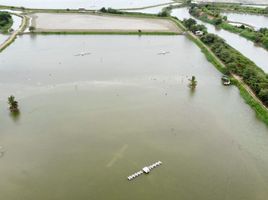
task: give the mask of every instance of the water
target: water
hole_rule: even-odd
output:
[[[9,37],[9,34],[1,34],[0,32],[0,44],[4,43]]]
[[[22,18],[15,15],[12,15],[13,23],[12,27],[10,27],[14,30],[18,30],[22,22]]]
[[[244,5],[240,5],[242,6],[249,7],[262,8],[266,8],[268,5],[254,5],[250,4],[246,4]]]
[[[264,48],[256,46],[254,43],[236,34],[226,31],[222,29],[220,30],[216,29],[213,25],[198,20],[196,21],[200,24],[204,24],[207,28],[209,33],[213,33],[218,35],[222,38],[230,45],[239,51],[245,56],[247,57],[255,63],[262,69],[266,72],[268,72],[268,65],[267,61],[268,53]],[[172,15],[177,17],[182,20],[184,18],[194,18],[188,13],[187,15],[188,9],[189,8],[178,8],[180,9],[175,9],[172,13]]]
[[[161,12],[163,8],[167,7],[169,5],[162,5],[164,6],[160,6],[149,8],[137,10],[128,10],[126,11],[132,12],[136,12],[150,14],[157,14]]]
[[[245,23],[250,25],[256,28],[257,29],[266,27],[267,29],[268,27],[268,18],[267,16],[257,15],[246,14],[236,13],[221,13],[226,16],[227,16],[228,20],[232,21]]]
[[[20,27],[21,21],[22,19],[20,17],[13,15],[12,16],[13,20],[13,24],[11,28],[14,30],[16,30]],[[0,32],[0,44],[4,43],[8,38],[9,38],[10,34],[1,34]]]
[[[266,5],[268,4],[267,0],[221,0],[220,2],[225,3],[237,3],[247,5]],[[218,0],[196,0],[196,2],[200,3],[205,2],[219,2]]]
[[[85,0],[56,0],[58,1],[52,0],[33,0],[35,1],[29,0],[1,0],[0,4],[2,5],[17,6],[22,6],[30,8],[71,8],[75,9],[79,8],[98,9],[102,8],[102,7],[123,8],[132,8],[141,7],[159,4],[173,2],[170,0],[118,0],[89,0],[91,1]]]
[[[17,39],[15,43],[0,54],[0,145],[6,152],[0,159],[0,199],[11,200],[31,200],[116,199],[179,199],[190,200],[195,199],[206,200],[225,199],[248,200],[256,199],[266,200],[268,193],[268,128],[256,118],[254,112],[244,103],[236,87],[223,87],[220,80],[221,75],[206,59],[197,46],[183,36],[80,36],[76,35],[64,36],[54,35],[37,37],[25,35]],[[6,100],[9,94],[14,94],[18,99],[22,114],[15,120],[9,116]],[[160,159],[164,164],[147,175],[143,175],[128,183],[127,176]],[[195,92],[191,92],[187,85],[190,75],[196,75],[198,84]],[[73,56],[81,51],[92,52],[87,56]],[[171,52],[165,55],[157,55],[162,50]]]

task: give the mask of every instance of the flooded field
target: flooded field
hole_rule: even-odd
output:
[[[82,8],[95,9],[99,9],[103,7],[122,8],[134,8],[139,7],[150,6],[158,4],[173,2],[172,0],[118,0],[90,0],[92,1],[84,0],[33,0],[1,0],[0,5],[21,6],[27,7],[30,8]]]
[[[245,23],[250,25],[256,28],[257,29],[264,28],[268,28],[268,18],[267,16],[257,15],[244,14],[238,13],[221,13],[226,16],[227,16],[228,20],[232,21]]]
[[[122,32],[127,31],[137,31],[139,30],[149,32],[180,32],[176,24],[170,20],[163,19],[149,18],[140,18],[102,15],[76,14],[56,14],[42,13],[38,13],[33,16],[32,24],[36,27],[37,31],[73,31],[77,30],[94,31],[118,31]]]
[[[250,200],[254,199],[266,200],[268,193],[268,128],[256,118],[254,112],[243,101],[235,87],[223,87],[220,80],[221,76],[193,43],[183,36],[65,36],[24,36],[17,39],[15,43],[0,54],[0,143],[2,155],[0,159],[0,199],[11,200],[60,200],[138,199],[157,199],[210,200],[221,199]],[[164,163],[148,175],[143,175],[130,182],[126,179],[129,175],[158,160]],[[17,118],[12,118],[8,113],[6,100],[11,93],[19,100],[21,115]],[[188,87],[188,77],[196,75],[198,82],[196,91],[192,92]],[[82,51],[91,52],[86,56],[73,56]],[[164,55],[158,53],[162,51],[170,52]]]
[[[262,69],[266,72],[268,72],[268,65],[267,61],[268,53],[264,48],[256,46],[253,42],[246,39],[238,35],[222,29],[216,29],[215,26],[211,25],[212,24],[205,23],[199,20],[195,19],[200,24],[204,24],[207,28],[209,33],[213,33],[218,35],[223,38],[226,42],[234,48],[241,52],[243,55],[247,57],[254,62]],[[195,18],[188,13],[188,8],[180,8],[178,9],[174,9],[172,13],[172,15],[177,17],[182,20],[185,18]]]
[[[248,5],[248,4],[253,5],[255,4],[256,6],[256,4],[259,5],[261,4],[266,5],[268,4],[268,1],[266,0],[219,0],[221,1],[215,0],[197,0],[195,1],[199,3],[206,2],[216,2],[231,3],[238,3]]]
[[[14,30],[17,30],[20,26],[21,22],[21,18],[15,15],[12,15],[13,23],[12,27],[10,27]],[[9,37],[10,36],[9,32],[8,34],[4,34],[0,33],[0,45],[6,41]]]

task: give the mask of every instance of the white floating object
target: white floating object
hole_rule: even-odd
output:
[[[135,173],[127,177],[127,178],[129,181],[135,178],[144,173],[147,174],[152,170],[150,169],[152,169],[162,164],[162,162],[160,161],[157,162],[149,166],[146,166],[142,168],[142,170]]]
[[[147,167],[145,167],[142,169],[144,173],[148,174],[150,171],[151,170]]]

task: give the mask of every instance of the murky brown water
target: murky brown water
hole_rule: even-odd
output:
[[[54,200],[145,199],[177,199],[190,200],[195,199],[206,200],[225,199],[248,200],[256,199],[267,200],[268,190],[268,128],[256,118],[254,113],[243,101],[235,87],[223,87],[220,81],[221,74],[205,59],[199,48],[183,36],[79,36],[22,36],[0,55],[0,145],[5,152],[0,159],[0,199],[11,200]],[[147,175],[143,175],[129,183],[125,177],[160,159],[164,164]],[[9,94],[14,94],[18,99],[21,110],[21,116],[15,121],[9,115],[6,101]],[[199,83],[193,94],[187,86],[187,78],[195,74]],[[82,51],[91,52],[89,56],[73,56]],[[162,51],[170,51],[165,55],[157,55]]]

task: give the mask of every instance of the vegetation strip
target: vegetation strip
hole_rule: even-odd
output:
[[[247,6],[241,6],[241,4],[233,3],[203,3],[205,4],[200,4],[201,6],[204,5],[210,5],[214,7],[217,11],[222,12],[233,12],[240,13],[251,14],[268,15],[268,4],[266,8],[255,7]]]
[[[241,95],[244,99],[255,111],[258,117],[264,121],[268,126],[268,107],[267,109],[268,101],[268,76],[259,68],[251,61],[245,57],[239,52],[231,47],[227,44],[219,37],[217,35],[204,33],[204,35],[199,38],[191,32],[187,31],[188,37],[200,47],[202,51],[206,56],[209,61],[220,71],[225,74],[228,74],[233,77],[233,83],[239,88]],[[193,23],[188,23],[186,19],[183,24],[188,26],[186,27],[191,30],[191,26],[195,26],[197,22]],[[196,20],[190,19],[191,22]]]
[[[266,28],[260,28],[259,30],[255,30],[249,25],[241,23],[241,25],[239,26],[231,25],[230,23],[225,16],[221,16],[220,11],[221,13],[222,9],[219,5],[205,4],[198,5],[196,4],[191,4],[191,6],[189,10],[190,14],[199,19],[202,21],[212,24],[216,26],[224,29],[233,33],[236,33],[245,38],[252,41],[257,44],[268,50],[268,29]],[[268,14],[268,7],[266,12],[266,10],[267,9],[260,9],[259,7],[259,10],[265,10],[264,12]],[[237,6],[234,8],[238,8],[243,6]]]
[[[16,15],[22,18],[22,22],[18,30],[14,31],[10,37],[2,44],[0,46],[0,52],[1,52],[6,48],[16,39],[17,35],[23,32],[27,25],[27,18],[26,16],[18,15]]]
[[[0,11],[0,32],[4,33],[8,33],[9,29],[12,27],[13,21],[12,17],[8,12]]]

